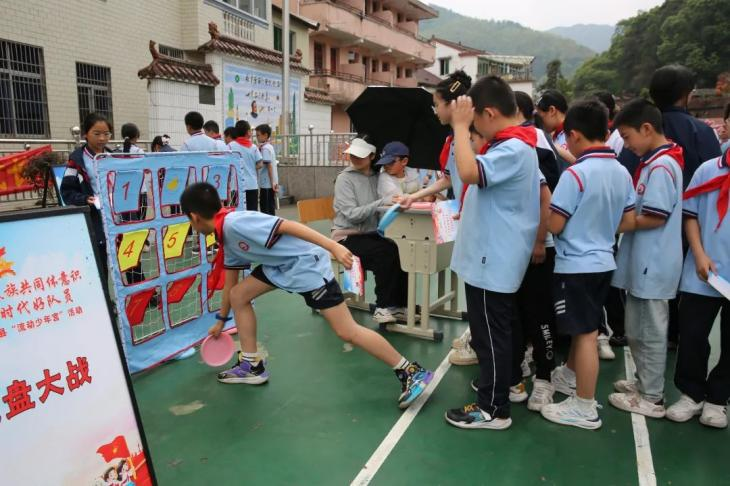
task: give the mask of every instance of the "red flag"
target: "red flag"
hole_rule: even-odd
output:
[[[225,280],[225,274],[223,266],[225,261],[223,235],[223,226],[226,215],[235,210],[234,208],[222,208],[215,216],[214,220],[216,239],[219,244],[219,248],[212,266],[212,271],[209,273],[207,283],[207,298],[210,299],[215,291],[223,289]]]
[[[182,279],[176,281],[172,283],[168,289],[167,294],[167,299],[168,303],[173,304],[179,303],[183,298],[198,276],[193,275],[192,276]]]
[[[130,457],[130,453],[125,438],[122,436],[118,436],[110,443],[102,446],[97,449],[97,453],[101,455],[104,459],[104,461],[108,463],[115,459],[124,459]]]
[[[46,152],[51,152],[52,148],[49,144],[35,149],[8,155],[0,158],[0,195],[10,194],[35,189],[34,181],[28,181],[23,178],[22,173],[24,167],[30,159]]]
[[[144,319],[144,315],[152,297],[156,291],[155,287],[150,289],[145,290],[131,296],[126,307],[126,313],[130,326],[140,325]]]

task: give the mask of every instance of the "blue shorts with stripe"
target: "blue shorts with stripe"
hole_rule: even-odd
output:
[[[604,319],[604,313],[603,308],[608,296],[613,271],[608,272],[568,274],[554,273],[553,278],[553,295],[556,329],[559,334],[571,336],[592,333],[600,328]]]

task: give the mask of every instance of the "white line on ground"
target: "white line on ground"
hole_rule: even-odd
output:
[[[652,457],[648,430],[645,417],[643,415],[632,413],[631,417],[635,446],[639,486],[656,486],[657,482]],[[624,351],[626,377],[629,381],[635,376],[636,368],[629,347],[625,346]]]
[[[350,486],[364,486],[368,485],[411,424],[425,403],[429,398],[451,366],[449,360],[449,356],[455,351],[451,350],[442,361],[435,371],[433,379],[426,390],[406,409],[374,452],[352,482]],[[466,334],[466,330],[462,337]]]

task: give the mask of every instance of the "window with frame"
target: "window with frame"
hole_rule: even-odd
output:
[[[96,113],[105,117],[113,127],[113,114],[111,84],[111,75],[110,68],[96,65],[82,63],[76,62],[77,90],[80,122],[90,113]]]
[[[412,78],[413,76],[413,70],[409,68],[405,69],[405,77],[408,78]]]
[[[215,89],[211,86],[207,86],[199,85],[199,104],[215,105]]]
[[[441,76],[445,76],[450,74],[450,58],[442,58],[440,59],[439,60],[439,71]]]
[[[401,66],[397,66],[396,69],[396,76],[399,80],[400,79],[403,77],[403,71]]]
[[[283,28],[277,25],[274,25],[274,49],[279,52],[283,52]],[[294,55],[296,48],[296,33],[290,30],[290,47],[289,51],[290,55]]]
[[[382,69],[381,67],[382,72],[390,72],[390,63],[388,62],[383,62],[382,65]]]
[[[262,21],[266,22],[268,18],[268,0],[215,0],[224,3],[235,9],[258,19]]]
[[[45,79],[43,48],[4,40],[0,40],[0,135],[10,137],[49,136],[49,123]]]

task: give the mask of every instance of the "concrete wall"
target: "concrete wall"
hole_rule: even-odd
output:
[[[309,133],[308,127],[311,125],[315,126],[312,132],[314,134],[326,134],[330,133],[332,126],[332,107],[328,105],[317,104],[304,101],[302,108],[300,124],[300,133],[307,134]]]
[[[278,169],[280,185],[283,185],[286,189],[286,194],[293,197],[297,200],[326,197],[334,196],[334,182],[337,176],[345,167],[306,167],[288,166],[280,165]]]

